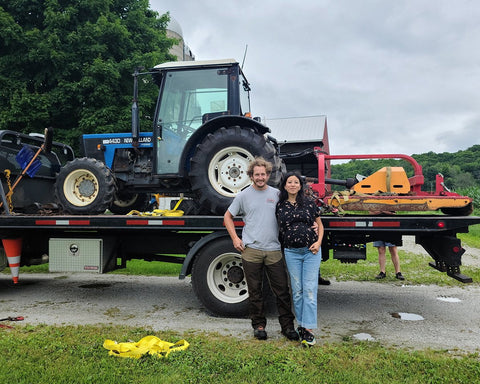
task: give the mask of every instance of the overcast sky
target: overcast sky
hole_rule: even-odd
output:
[[[206,0],[192,1],[170,0],[150,0],[151,8],[161,13],[168,12],[181,25],[185,42],[189,45],[197,60],[233,58],[241,62],[248,44],[244,71],[252,87],[252,111],[254,116],[276,118],[327,115],[331,154],[403,153],[408,155],[429,152],[455,152],[480,143],[478,128],[480,124],[480,3],[474,0],[323,0],[286,1],[280,0]]]

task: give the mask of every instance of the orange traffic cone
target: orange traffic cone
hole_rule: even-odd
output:
[[[2,239],[3,246],[7,257],[9,266],[11,271],[13,282],[14,284],[18,284],[19,271],[21,255],[22,245],[22,241],[21,237],[16,239]]]

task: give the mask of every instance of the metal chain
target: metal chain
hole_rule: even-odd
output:
[[[6,193],[6,198],[9,205],[9,208],[11,212],[13,211],[13,207],[12,198],[13,191],[12,189],[11,182],[10,178],[11,172],[9,169],[5,169],[4,172],[6,179],[6,180],[8,187],[8,193]]]

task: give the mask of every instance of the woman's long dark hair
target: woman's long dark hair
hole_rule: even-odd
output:
[[[285,189],[286,182],[289,177],[293,176],[297,177],[300,183],[300,189],[297,194],[296,199],[298,206],[302,206],[304,204],[305,198],[305,194],[304,187],[305,183],[304,179],[298,172],[294,171],[289,171],[291,172],[286,173],[283,178],[281,184],[279,188],[280,192],[279,199],[279,203],[281,203],[287,200],[288,198],[288,193]]]

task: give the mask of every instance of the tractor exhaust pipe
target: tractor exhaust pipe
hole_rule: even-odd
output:
[[[138,97],[138,79],[139,73],[140,68],[136,67],[134,74],[133,72],[134,82],[133,96],[132,105],[132,143],[133,147],[137,148],[139,143],[139,137],[140,127],[139,120]]]

